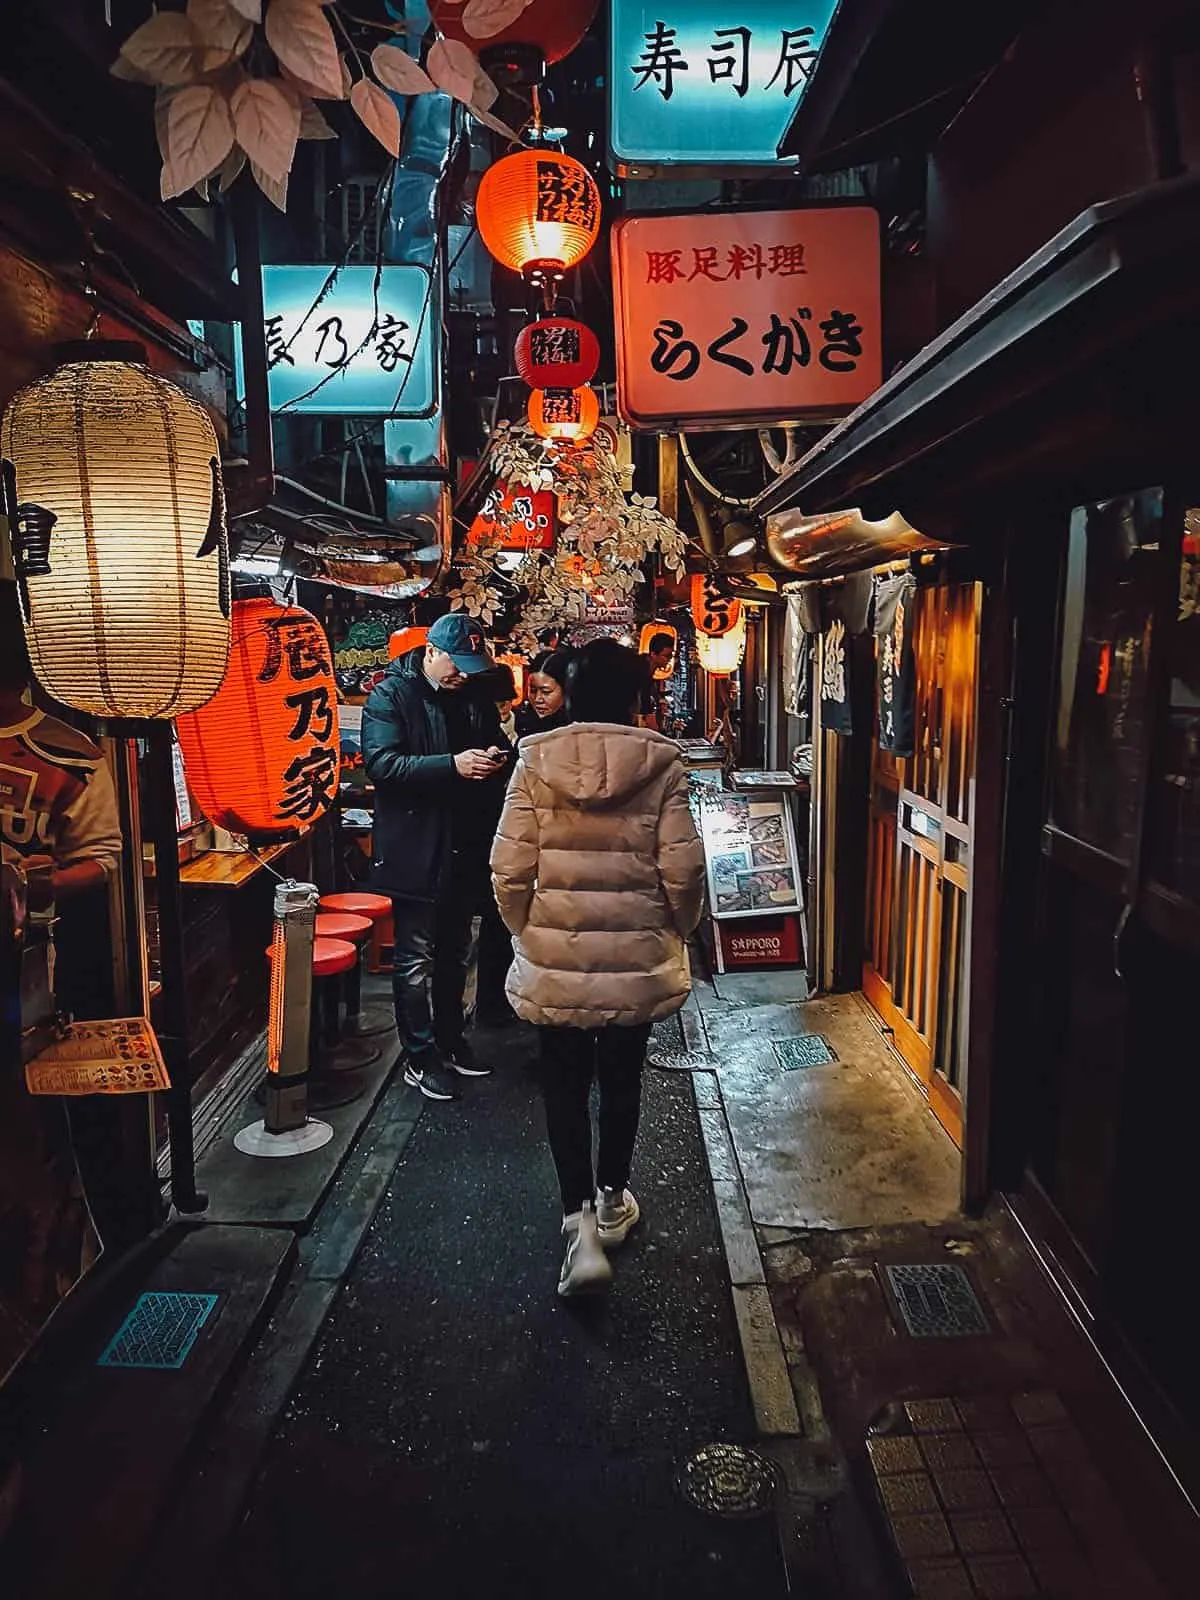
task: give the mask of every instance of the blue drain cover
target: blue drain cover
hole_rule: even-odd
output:
[[[961,1266],[950,1264],[920,1264],[916,1265],[886,1265],[885,1271],[908,1332],[911,1336],[921,1338],[984,1335],[991,1331],[967,1273]]]
[[[199,1333],[218,1301],[214,1294],[150,1292],[141,1294],[98,1360],[99,1366],[148,1369],[179,1369],[184,1365]]]
[[[836,1062],[838,1057],[826,1038],[818,1034],[808,1034],[772,1041],[772,1045],[781,1066],[785,1070],[797,1070]]]

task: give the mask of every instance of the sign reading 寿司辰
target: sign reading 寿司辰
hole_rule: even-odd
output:
[[[609,34],[609,150],[611,166],[618,177],[651,178],[665,169],[728,169],[778,165],[777,148],[812,79],[838,0],[831,0],[709,0],[612,0]]]
[[[714,428],[843,415],[867,398],[882,382],[879,218],[872,208],[856,205],[767,212],[656,214],[624,218],[611,229],[617,327],[618,408],[633,428]]]

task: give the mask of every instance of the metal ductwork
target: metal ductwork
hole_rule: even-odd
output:
[[[858,507],[807,516],[795,508],[767,516],[767,547],[773,562],[803,577],[816,578],[864,570],[899,557],[946,548],[948,541],[928,538],[897,512],[878,522],[865,521]]]

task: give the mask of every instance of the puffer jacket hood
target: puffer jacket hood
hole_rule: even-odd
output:
[[[585,1028],[653,1022],[679,1009],[691,987],[685,941],[698,923],[703,901],[704,859],[689,809],[686,778],[677,745],[653,731],[606,724],[575,724],[523,740],[490,861],[500,914],[514,936],[514,958],[505,989],[519,1016],[540,1025]]]
[[[529,771],[566,802],[590,810],[616,806],[655,783],[680,762],[678,746],[651,730],[603,723],[578,723],[527,738],[521,745],[521,757]]]

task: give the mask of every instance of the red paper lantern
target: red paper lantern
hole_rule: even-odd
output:
[[[435,26],[445,36],[465,43],[477,53],[492,47],[510,45],[530,45],[539,49],[548,65],[563,59],[580,43],[594,18],[599,0],[533,0],[513,23],[485,40],[474,37],[465,30],[462,19],[466,0],[431,0],[430,13]]]
[[[525,149],[503,157],[485,171],[476,198],[476,221],[485,247],[499,264],[519,273],[558,275],[581,262],[593,246],[599,232],[601,205],[599,190],[587,168],[566,153],[545,149]]]
[[[553,317],[538,320],[523,328],[516,339],[515,362],[518,374],[532,389],[576,388],[589,383],[595,377],[600,357],[599,341],[592,330],[574,319]]]
[[[528,407],[528,420],[534,432],[544,438],[579,443],[589,438],[596,428],[600,414],[599,400],[594,391],[586,386],[574,389],[535,389],[531,394]]]
[[[388,642],[388,660],[394,660],[427,642],[429,627],[411,626],[392,633]]]
[[[691,581],[691,612],[697,631],[709,637],[720,637],[731,631],[739,622],[742,602],[729,594],[714,573],[709,573],[693,574]]]
[[[671,624],[656,620],[645,623],[641,631],[638,648],[641,655],[648,655],[652,640],[659,635],[668,635],[676,647],[678,642],[678,630]],[[665,681],[673,675],[674,667],[674,656],[665,669],[653,672],[653,678],[657,681]]]
[[[233,602],[231,625],[231,649],[226,673],[215,696],[198,710],[178,718],[176,723],[190,790],[200,808],[213,824],[247,836],[279,835],[309,826],[323,814],[336,794],[339,776],[339,740],[336,686],[329,643],[317,618],[302,608],[281,606],[266,597]]]

